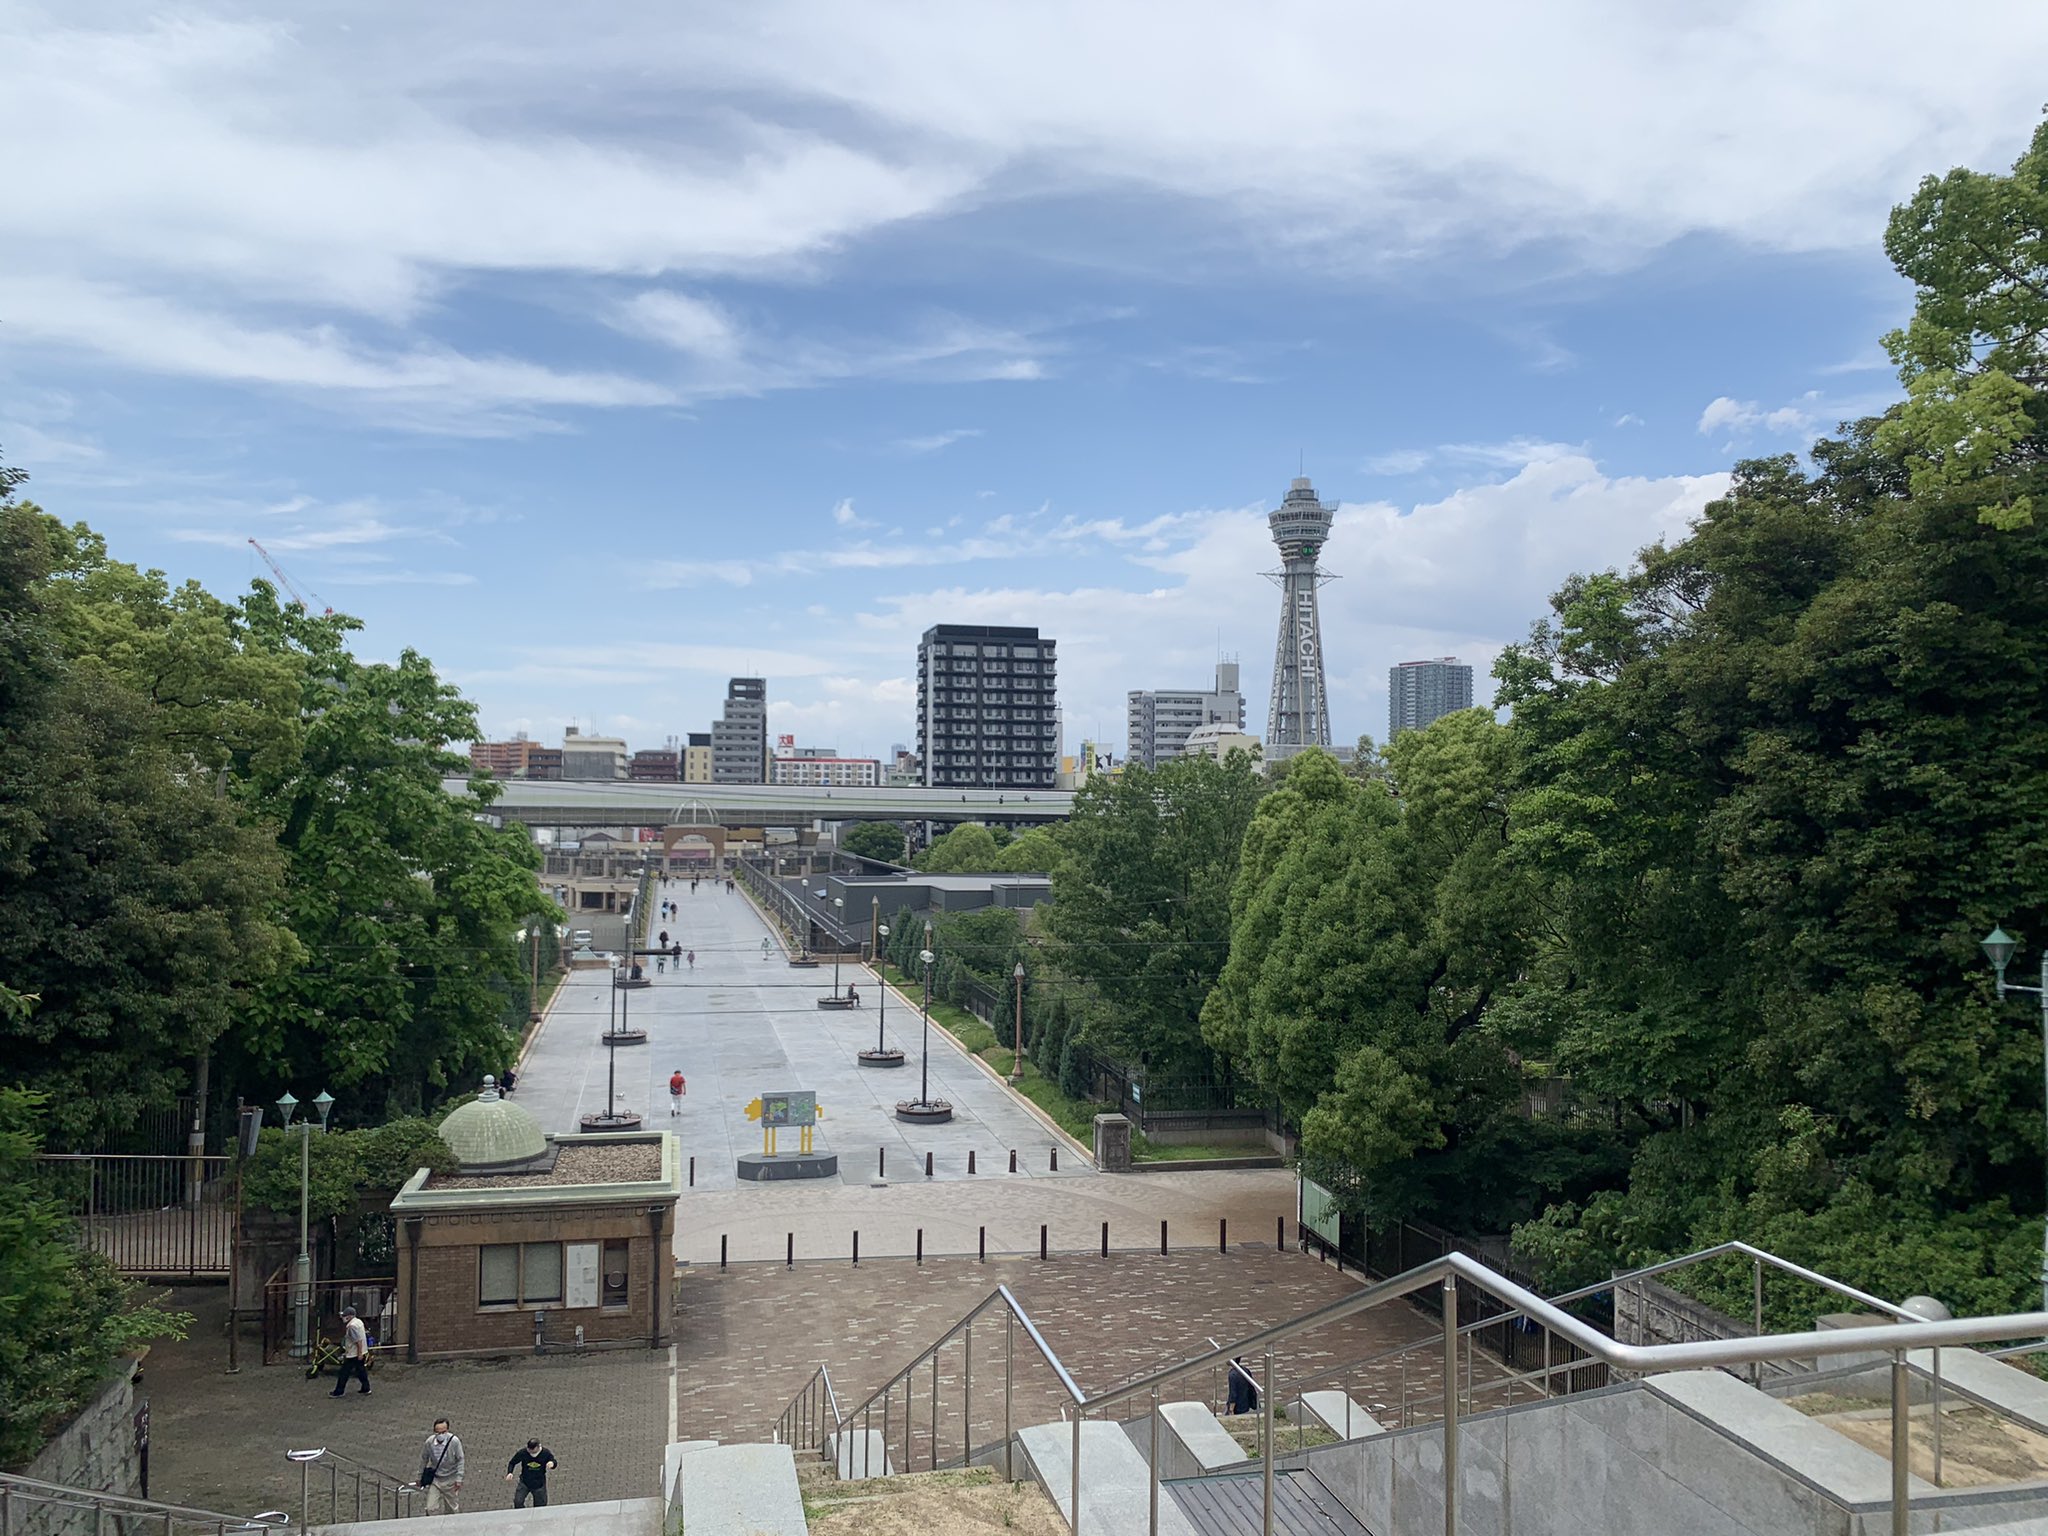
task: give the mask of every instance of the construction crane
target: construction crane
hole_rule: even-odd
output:
[[[294,585],[281,566],[257,539],[251,537],[247,541],[261,557],[291,597],[310,614],[313,610],[313,605]],[[321,603],[321,611],[326,617],[334,614],[332,607]],[[318,596],[314,593],[313,602],[319,602]]]

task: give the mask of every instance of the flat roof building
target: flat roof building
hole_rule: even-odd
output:
[[[1033,627],[937,625],[924,632],[918,652],[918,749],[926,787],[1054,789],[1058,766],[1055,642]]]
[[[1241,733],[1245,724],[1245,700],[1239,689],[1239,663],[1218,661],[1213,688],[1209,691],[1133,690],[1128,695],[1127,730],[1127,761],[1153,767],[1181,753],[1192,731],[1204,726],[1223,725]]]
[[[1389,740],[1404,730],[1421,729],[1446,714],[1473,707],[1473,669],[1452,657],[1400,663],[1389,669]]]

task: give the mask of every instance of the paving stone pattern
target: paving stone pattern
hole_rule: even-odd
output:
[[[669,1353],[631,1350],[586,1355],[408,1366],[379,1362],[371,1397],[330,1398],[331,1376],[309,1382],[298,1367],[259,1365],[253,1337],[244,1341],[242,1372],[225,1375],[225,1290],[218,1286],[174,1292],[169,1303],[197,1316],[188,1340],[156,1345],[145,1362],[144,1388],[152,1403],[151,1496],[234,1514],[281,1507],[299,1520],[299,1470],[284,1459],[287,1448],[328,1447],[405,1478],[416,1474],[419,1447],[436,1416],[447,1416],[464,1443],[468,1464],[465,1510],[510,1507],[511,1487],[502,1480],[506,1459],[532,1434],[540,1435],[561,1461],[549,1484],[555,1502],[645,1496],[657,1492],[668,1421]],[[314,1467],[312,1519],[327,1519],[327,1473]],[[353,1515],[353,1493],[344,1477],[341,1514]]]
[[[1007,1285],[1085,1392],[1097,1392],[1208,1348],[1208,1337],[1235,1338],[1355,1293],[1356,1280],[1295,1252],[1277,1252],[1268,1243],[1237,1246],[1229,1252],[1121,1253],[1036,1259],[901,1261],[741,1266],[686,1270],[679,1290],[679,1425],[683,1436],[741,1440],[763,1436],[820,1363],[829,1366],[842,1409],[848,1412],[1000,1283]],[[1275,1381],[1438,1334],[1437,1322],[1405,1303],[1394,1303],[1290,1342],[1275,1355]],[[973,1439],[978,1446],[1001,1438],[1004,1327],[992,1316],[974,1325]],[[900,1395],[891,1402],[887,1434],[892,1460],[914,1470],[932,1460],[931,1373],[920,1369],[907,1411]],[[1063,1398],[1055,1378],[1017,1331],[1012,1422],[1016,1427],[1057,1417]],[[958,1400],[966,1352],[957,1340],[943,1351],[938,1367],[940,1459],[957,1455],[963,1439]],[[1398,1422],[1404,1374],[1396,1363],[1347,1374],[1341,1384],[1390,1424]],[[1441,1354],[1417,1349],[1408,1363],[1405,1386],[1418,1420],[1441,1395]],[[1170,1395],[1220,1404],[1220,1376],[1191,1376]],[[1481,1355],[1472,1366],[1479,1380],[1497,1377],[1499,1365]],[[881,1431],[883,1415],[876,1409],[865,1427]]]

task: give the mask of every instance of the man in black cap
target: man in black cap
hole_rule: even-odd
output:
[[[531,1438],[508,1461],[506,1480],[515,1484],[512,1508],[522,1508],[530,1501],[536,1507],[546,1506],[548,1502],[546,1476],[557,1464],[552,1452],[543,1446],[538,1438]]]
[[[338,1368],[335,1387],[330,1395],[338,1398],[344,1395],[348,1383],[352,1376],[360,1382],[360,1395],[368,1395],[371,1390],[368,1373],[369,1350],[366,1328],[354,1307],[343,1307],[342,1316],[344,1325],[341,1361]]]

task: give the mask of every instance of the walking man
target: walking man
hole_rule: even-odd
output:
[[[669,1081],[669,1090],[671,1101],[671,1117],[680,1115],[681,1102],[686,1093],[686,1081],[679,1067],[673,1073]]]
[[[694,950],[689,950],[687,956],[687,961],[690,969],[694,971]]]
[[[459,1495],[464,1478],[464,1452],[461,1440],[451,1432],[449,1421],[445,1417],[434,1420],[432,1433],[425,1440],[421,1454],[421,1470],[417,1481],[426,1491],[426,1514],[460,1513]]]
[[[368,1345],[366,1328],[353,1307],[344,1307],[342,1314],[344,1325],[341,1363],[338,1368],[336,1384],[330,1395],[337,1398],[344,1395],[349,1380],[354,1376],[360,1383],[360,1395],[370,1395],[371,1389],[368,1374]]]
[[[530,1438],[522,1449],[514,1453],[507,1463],[506,1481],[515,1483],[512,1508],[523,1508],[530,1501],[536,1508],[548,1505],[547,1474],[558,1465],[552,1452],[543,1446],[539,1438]]]

